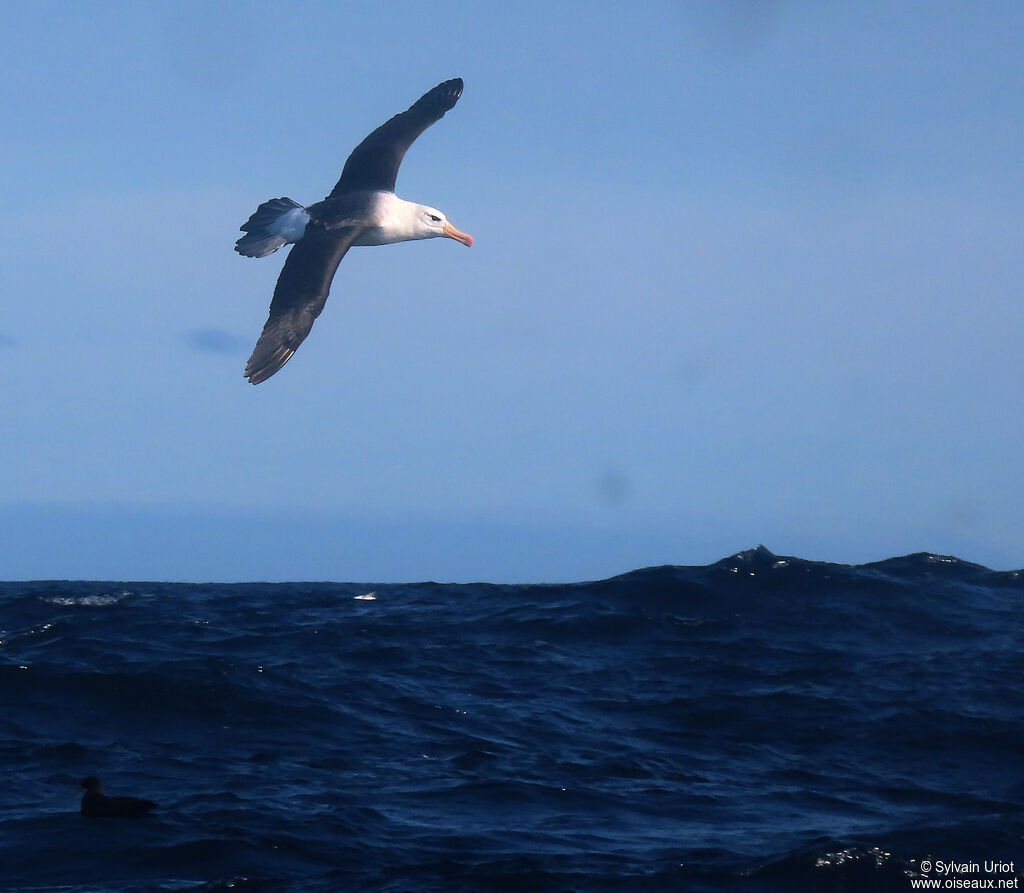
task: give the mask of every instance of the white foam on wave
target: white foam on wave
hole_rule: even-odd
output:
[[[124,590],[118,593],[106,593],[95,595],[73,596],[62,595],[42,598],[44,602],[63,607],[72,606],[103,607],[115,604],[134,593]]]

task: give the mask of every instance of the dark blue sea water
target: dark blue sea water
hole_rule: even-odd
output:
[[[49,582],[0,584],[0,758],[0,890],[215,891],[908,891],[920,879],[1015,882],[1024,874],[1024,653],[1024,576],[925,553],[854,567],[781,557],[759,547],[706,567],[660,567],[575,585],[204,584]],[[108,791],[159,800],[159,812],[143,820],[80,817],[75,782],[99,774]]]

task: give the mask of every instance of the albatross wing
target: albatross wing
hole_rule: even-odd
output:
[[[243,374],[254,385],[266,380],[282,368],[310,332],[314,322],[324,308],[337,267],[353,242],[362,231],[362,227],[354,226],[328,231],[321,226],[310,225],[300,240],[292,247],[277,282],[270,307],[269,316]]]
[[[419,135],[455,105],[464,90],[462,78],[454,78],[440,84],[425,94],[406,111],[396,115],[372,132],[353,150],[345,164],[341,177],[328,198],[332,198],[341,193],[367,190],[394,191],[399,167],[407,150]]]

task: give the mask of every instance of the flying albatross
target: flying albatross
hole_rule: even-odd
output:
[[[406,111],[392,117],[363,140],[349,155],[340,179],[326,199],[306,207],[286,197],[265,201],[241,228],[246,234],[236,242],[235,250],[247,257],[265,257],[285,245],[294,243],[276,284],[267,321],[243,374],[254,385],[266,380],[283,367],[312,329],[312,325],[325,306],[336,269],[350,246],[377,245],[444,236],[471,247],[473,238],[454,227],[440,210],[399,199],[394,192],[399,167],[405,153],[418,136],[454,106],[464,90],[461,78],[447,80],[425,94]]]

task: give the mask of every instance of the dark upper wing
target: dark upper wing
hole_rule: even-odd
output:
[[[291,249],[276,285],[270,308],[269,317],[243,373],[254,385],[265,380],[282,368],[309,333],[315,320],[325,305],[337,267],[354,240],[363,229],[355,225],[329,232],[318,225],[310,225],[302,238]]]
[[[406,111],[396,115],[375,130],[360,143],[349,156],[340,179],[328,198],[345,191],[370,190],[394,191],[399,167],[406,152],[413,142],[425,129],[438,120],[455,105],[462,93],[463,83],[462,78],[454,78],[440,84],[425,94]]]

